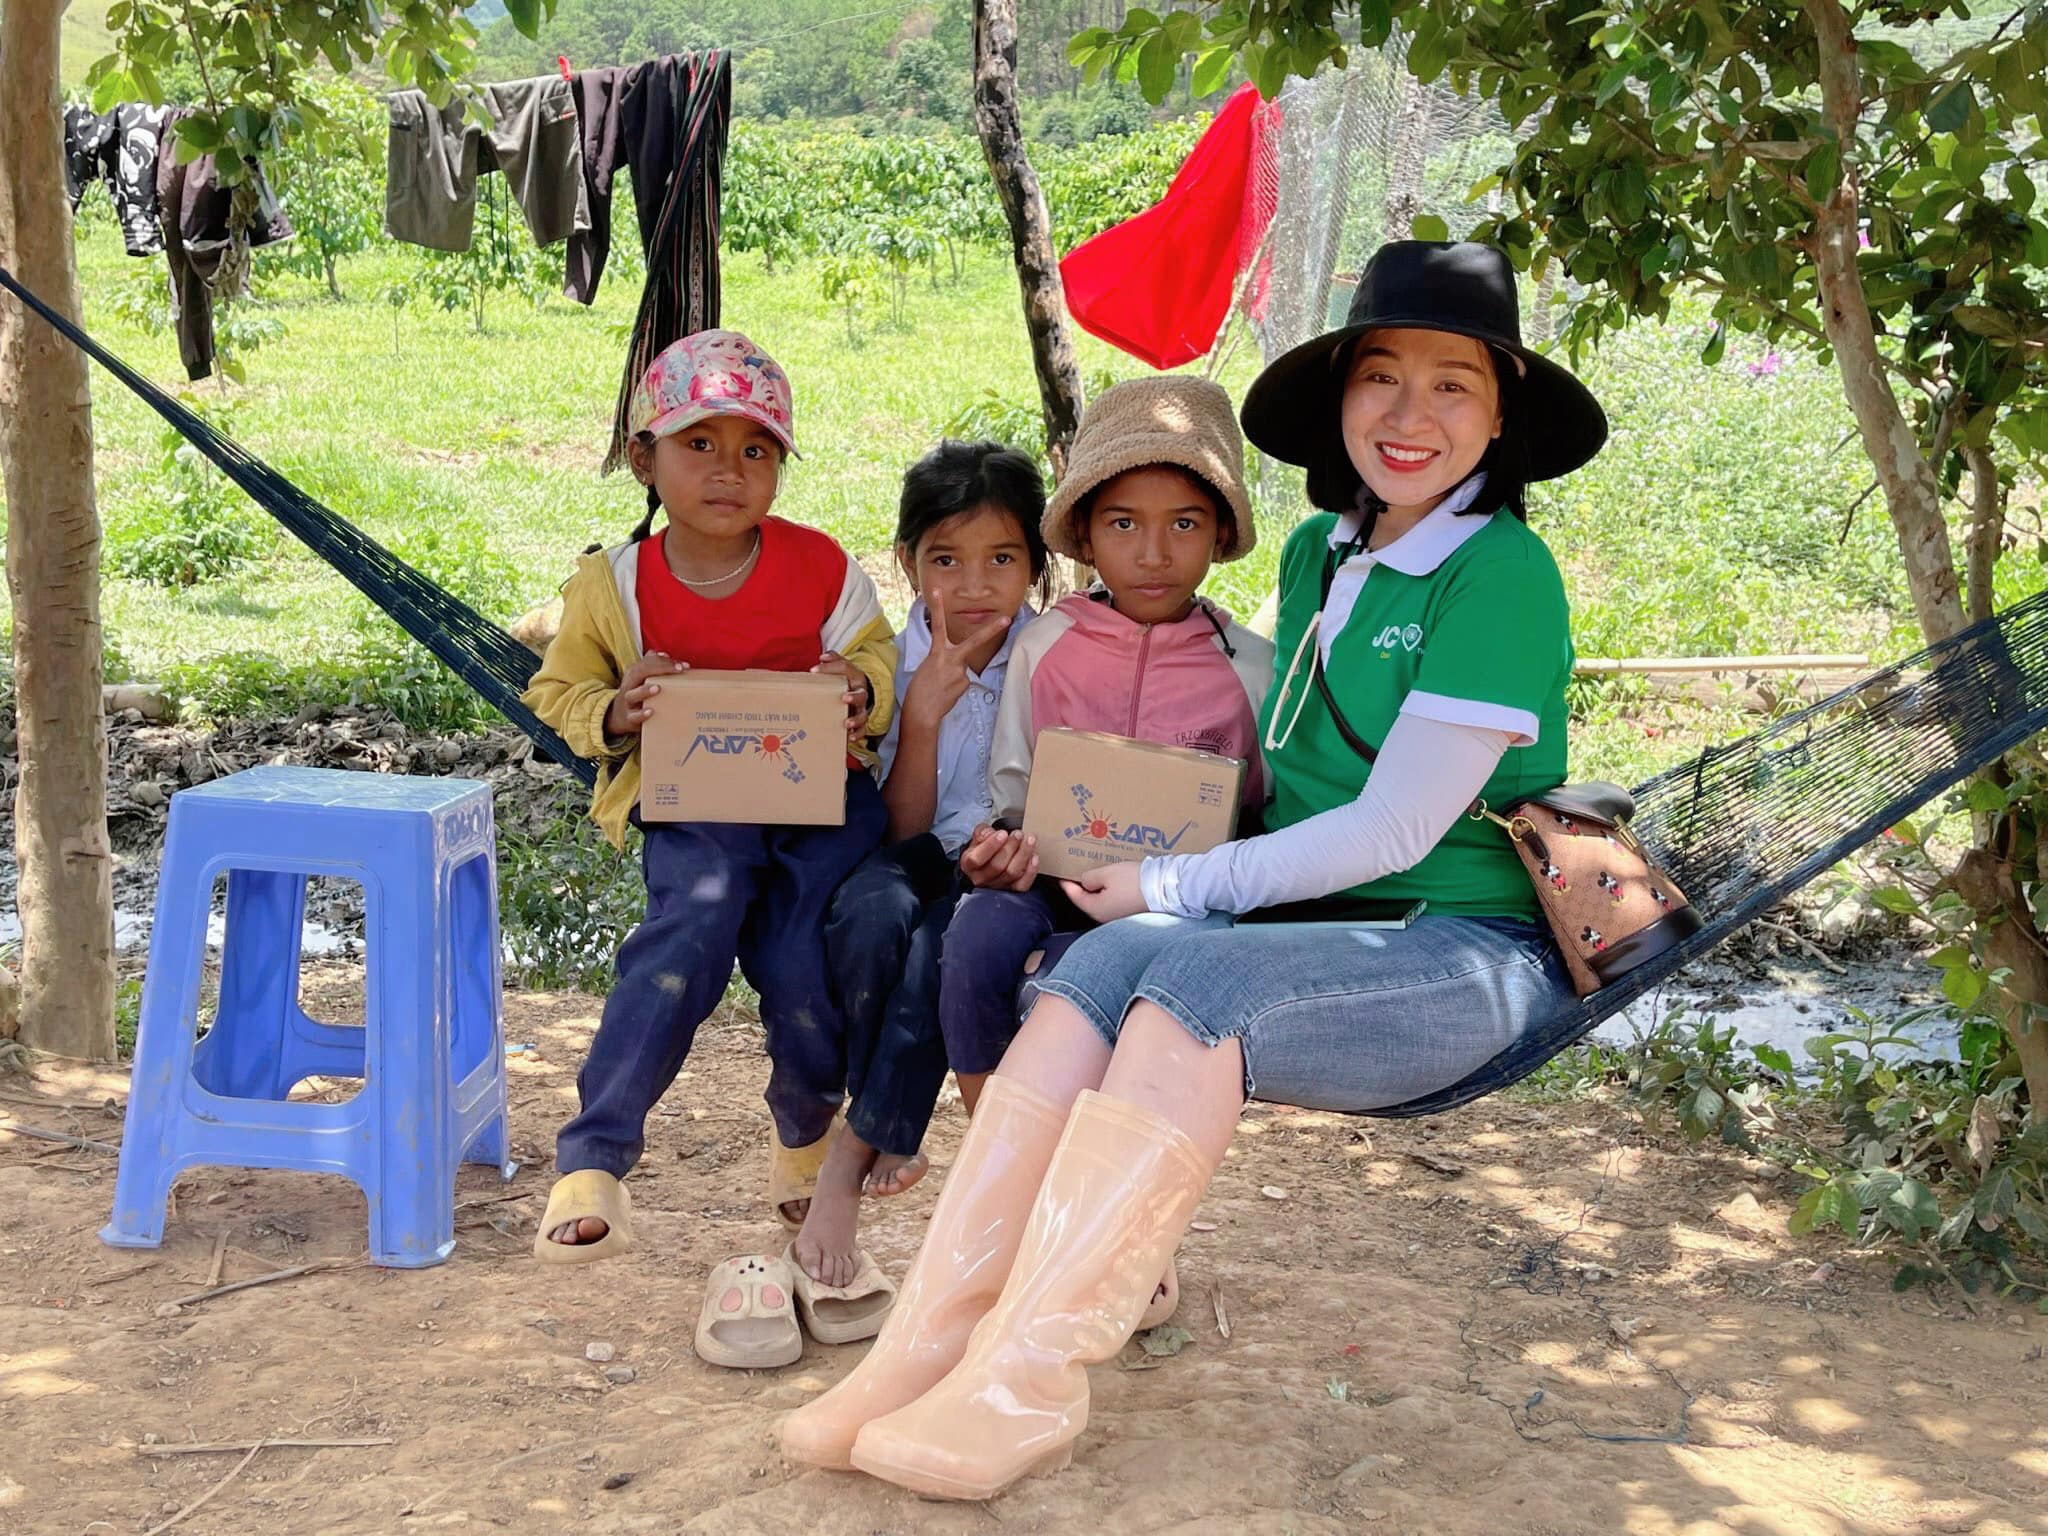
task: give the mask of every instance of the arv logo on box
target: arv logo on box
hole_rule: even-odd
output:
[[[806,777],[789,749],[806,738],[807,732],[800,729],[790,734],[751,732],[697,732],[681,761],[686,764],[701,747],[709,755],[734,757],[755,755],[781,763],[782,775],[792,783],[803,783]]]
[[[1170,853],[1194,823],[1191,819],[1170,835],[1161,827],[1138,823],[1122,824],[1116,819],[1100,813],[1093,804],[1094,797],[1085,785],[1075,784],[1070,787],[1083,820],[1080,824],[1066,829],[1063,835],[1070,839],[1084,836],[1094,840],[1113,842]]]

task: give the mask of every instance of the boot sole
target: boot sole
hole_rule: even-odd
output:
[[[981,1502],[991,1499],[1016,1483],[1057,1473],[1072,1464],[1074,1444],[1070,1441],[1039,1458],[1014,1477],[991,1486],[950,1477],[925,1467],[912,1465],[899,1466],[874,1456],[862,1457],[856,1452],[852,1460],[854,1468],[928,1499]]]

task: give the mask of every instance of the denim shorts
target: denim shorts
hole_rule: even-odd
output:
[[[1398,1104],[1457,1082],[1520,1037],[1578,1002],[1549,932],[1536,923],[1493,917],[1423,917],[1406,929],[1372,929],[1323,924],[1236,924],[1222,916],[1193,920],[1147,914],[1114,922],[1080,937],[1048,976],[1027,984],[1026,1005],[1042,992],[1077,1007],[1112,1047],[1130,1005],[1141,998],[1158,1005],[1208,1045],[1236,1037],[1243,1051],[1246,1097],[1351,1114]]]

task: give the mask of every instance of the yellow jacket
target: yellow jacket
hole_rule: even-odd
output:
[[[629,816],[637,805],[640,785],[639,737],[616,741],[607,738],[603,724],[624,674],[642,654],[637,599],[638,543],[628,543],[581,557],[564,590],[561,624],[522,700],[578,753],[598,764],[590,813],[614,846],[622,847]],[[834,651],[853,663],[870,681],[874,697],[867,728],[874,737],[887,732],[895,708],[894,679],[898,648],[871,580],[849,554],[840,599],[820,630],[820,649]],[[871,769],[878,759],[864,742],[849,750]]]

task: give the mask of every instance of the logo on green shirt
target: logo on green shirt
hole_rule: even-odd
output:
[[[1390,654],[1394,647],[1399,645],[1412,654],[1420,650],[1423,637],[1421,626],[1411,623],[1406,625],[1388,624],[1375,636],[1372,645],[1384,654]]]

